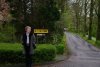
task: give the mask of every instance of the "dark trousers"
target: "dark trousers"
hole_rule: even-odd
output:
[[[32,67],[32,55],[27,54],[26,53],[25,58],[26,67]]]
[[[32,67],[32,55],[30,53],[30,47],[29,46],[25,46],[25,59],[26,67]]]

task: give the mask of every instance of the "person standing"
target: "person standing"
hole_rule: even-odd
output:
[[[34,54],[34,50],[36,47],[35,43],[36,41],[35,36],[32,32],[31,34],[31,27],[30,26],[26,26],[25,28],[25,32],[22,36],[22,44],[24,48],[25,59],[26,67],[32,67],[32,55]]]

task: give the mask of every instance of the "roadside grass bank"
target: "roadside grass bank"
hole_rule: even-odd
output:
[[[96,38],[94,37],[93,36],[91,40],[88,40],[88,35],[84,36],[83,35],[82,33],[79,34],[78,32],[77,35],[78,35],[86,41],[96,47],[100,49],[100,41],[96,41]]]

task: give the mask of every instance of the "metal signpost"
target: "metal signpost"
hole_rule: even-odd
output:
[[[43,41],[46,37],[45,35],[50,32],[47,30],[49,29],[34,29],[34,33],[38,36],[36,37],[37,41],[38,44],[38,41],[39,37],[45,36],[44,37]],[[46,41],[45,40],[45,42],[46,42]]]

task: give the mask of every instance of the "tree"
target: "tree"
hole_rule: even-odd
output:
[[[60,16],[59,8],[56,6],[58,4],[53,0],[9,0],[10,4],[11,11],[10,11],[13,17],[14,17],[14,21],[13,19],[12,22],[14,25],[17,31],[16,33],[17,35],[21,35],[21,34],[23,31],[25,26],[28,25],[32,26],[34,28],[45,28],[49,29],[49,34],[53,34],[54,31],[55,33],[56,27],[55,29],[56,21],[59,20]]]
[[[83,15],[83,1],[79,0],[75,0],[72,5],[73,11],[74,9],[74,13],[75,17],[74,15],[75,19],[74,23],[75,21],[75,24],[77,33],[79,33],[81,30],[81,26],[82,22],[81,24],[81,19]]]
[[[57,2],[57,7],[58,7],[60,12],[63,13],[65,12],[68,7],[67,4],[68,6],[68,0],[55,0],[56,4]]]
[[[9,5],[7,1],[5,0],[0,0],[0,30],[2,26],[4,26],[8,18],[7,17],[9,13]]]
[[[84,37],[88,32],[88,31],[87,27],[88,29],[87,24],[87,20],[88,8],[88,0],[85,0],[84,3],[84,23],[83,30],[84,28],[83,32],[84,30],[83,35]]]
[[[97,13],[98,18],[97,31],[96,40],[99,41],[100,39],[100,0],[98,0],[98,15]]]
[[[89,34],[88,39],[91,40],[92,36],[92,28],[93,18],[93,14],[94,2],[95,1],[91,0],[90,9],[90,17],[89,30]]]

